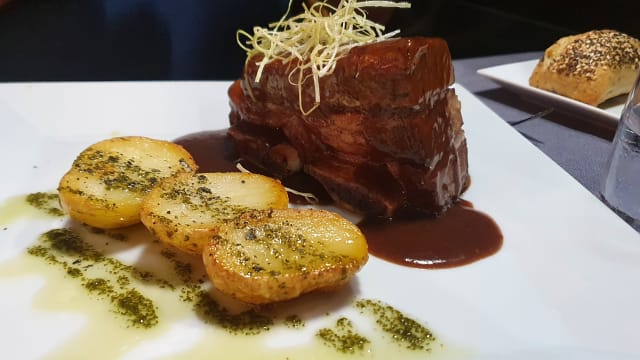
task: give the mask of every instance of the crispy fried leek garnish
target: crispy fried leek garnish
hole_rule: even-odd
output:
[[[368,19],[364,7],[383,7],[410,8],[409,2],[341,0],[337,8],[320,0],[309,7],[303,3],[303,13],[287,19],[291,6],[291,1],[286,13],[278,22],[269,24],[267,28],[253,27],[253,35],[243,30],[237,31],[237,42],[247,53],[247,61],[256,54],[263,54],[262,58],[259,62],[255,81],[259,82],[265,65],[275,60],[279,60],[285,63],[296,60],[296,67],[289,73],[289,82],[298,87],[300,111],[306,115],[312,112],[320,104],[319,78],[333,73],[337,61],[353,47],[387,39],[396,35],[399,30],[384,34],[385,27]],[[315,103],[310,109],[304,109],[302,102],[302,86],[309,79],[313,80]]]
[[[319,203],[319,199],[313,193],[297,191],[297,190],[288,187],[284,187],[285,190],[289,193],[302,197],[310,204],[317,204]],[[246,173],[251,173],[250,171],[245,168],[242,164],[238,162],[235,167],[241,172]]]

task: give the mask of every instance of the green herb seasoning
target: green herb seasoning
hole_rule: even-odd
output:
[[[431,345],[436,339],[432,332],[418,322],[406,316],[398,310],[391,306],[376,300],[364,299],[356,302],[355,306],[363,312],[368,312],[374,316],[376,324],[386,333],[390,335],[392,340],[400,346],[410,350],[420,350],[431,351]]]
[[[102,278],[95,278],[93,279],[85,279],[83,285],[86,289],[92,293],[104,296],[104,295],[108,295],[114,292],[114,289],[110,281],[106,280]]]
[[[131,286],[130,278],[146,278],[151,281],[144,273],[115,259],[106,257],[72,230],[66,229],[53,229],[41,235],[38,244],[27,249],[28,254],[41,258],[50,264],[62,268],[69,277],[78,281],[92,296],[109,301],[113,312],[123,317],[130,327],[149,328],[158,324],[157,308],[151,299],[147,298]],[[94,278],[87,274],[88,269],[92,269],[99,265],[107,275],[118,275],[116,276]],[[156,279],[155,282],[159,284],[165,284],[166,280]]]
[[[95,227],[85,224],[83,224],[88,230],[89,231],[94,234],[103,235],[108,237],[111,239],[121,242],[125,242],[128,240],[126,235],[123,233],[110,230],[103,229]]]
[[[41,236],[40,241],[43,245],[47,246],[51,251],[50,255],[54,257],[56,252],[60,255],[66,255],[75,257],[74,264],[83,261],[100,262],[105,260],[104,256],[92,246],[84,241],[76,232],[68,229],[54,229],[45,233]]]
[[[201,290],[198,295],[198,299],[194,306],[195,309],[201,318],[208,323],[217,324],[232,334],[247,335],[256,335],[269,330],[273,324],[273,318],[266,315],[261,314],[253,309],[234,314],[222,306],[212,298],[207,291]]]
[[[259,307],[239,312],[232,312],[217,302],[205,288],[206,274],[199,269],[195,269],[189,259],[169,248],[161,248],[160,255],[166,259],[176,278],[168,280],[105,255],[71,229],[53,229],[41,235],[38,243],[28,248],[27,253],[63,270],[68,278],[78,282],[93,298],[109,302],[111,312],[120,316],[128,326],[144,329],[156,326],[159,322],[157,305],[134,286],[140,282],[175,292],[181,301],[191,303],[195,312],[204,322],[218,326],[234,335],[257,335],[270,330],[277,319],[290,329],[299,329],[305,326],[304,320],[296,315],[289,315],[283,318],[269,313],[263,313]],[[361,313],[373,315],[376,324],[384,333],[389,334],[393,343],[402,349],[429,351],[436,339],[429,329],[390,306],[375,300],[363,299],[354,303]],[[350,318],[342,317],[336,321],[334,326],[320,329],[315,335],[325,344],[344,355],[363,353],[371,341],[357,332]],[[297,237],[282,228],[254,228],[258,233],[246,232],[249,241],[276,233],[287,248],[301,256],[319,251],[308,244],[304,238]],[[256,268],[252,271],[262,271]]]
[[[364,348],[370,341],[365,337],[357,333],[354,328],[352,322],[348,319],[343,317],[338,319],[334,328],[322,328],[315,334],[322,340],[324,344],[333,348],[339,352],[347,354],[354,354],[357,352],[362,352]]]
[[[206,175],[199,174],[194,178],[183,178],[169,191],[162,192],[161,198],[165,200],[179,203],[193,211],[199,211],[209,214],[216,214],[212,217],[219,219],[227,219],[231,220],[244,213],[249,209],[245,206],[237,205],[232,202],[230,197],[223,196],[216,194],[209,188],[203,185],[208,182]]]
[[[193,266],[190,262],[180,260],[178,254],[171,250],[165,248],[161,250],[161,255],[169,261],[173,266],[173,270],[174,272],[182,283],[180,290],[180,300],[184,302],[194,302],[198,297],[201,290],[201,286],[205,281],[204,274],[199,278],[195,278]]]
[[[161,250],[161,255],[172,263],[176,274],[182,282],[187,283],[191,283],[193,280],[193,269],[191,263],[179,260],[177,254],[175,252],[165,248]]]
[[[38,244],[27,249],[28,254],[38,257],[53,265],[62,268],[70,278],[78,281],[89,294],[96,298],[108,301],[111,305],[111,310],[123,318],[130,327],[149,328],[158,324],[157,307],[152,300],[145,296],[133,286],[133,279],[173,291],[179,290],[179,300],[193,303],[194,311],[207,322],[218,325],[233,334],[246,335],[253,335],[269,330],[273,323],[273,318],[253,310],[234,313],[222,306],[203,289],[204,278],[195,276],[191,263],[180,260],[180,255],[170,249],[162,249],[160,254],[171,263],[179,282],[173,282],[159,277],[150,272],[141,270],[104,255],[75,232],[69,229],[53,229],[41,235]],[[89,270],[96,272],[96,268],[101,268],[104,276],[92,277]]]
[[[342,266],[346,275],[346,268],[358,261],[348,256],[331,252],[318,240],[310,241],[296,229],[294,224],[288,222],[278,223],[257,222],[249,223],[245,219],[239,218],[230,223],[238,230],[236,235],[226,238],[219,236],[214,236],[220,247],[225,248],[231,255],[243,276],[250,276],[260,273],[266,273],[266,268],[276,269],[267,273],[272,276],[277,276],[287,272],[300,272],[306,274],[312,269],[322,268],[328,263]],[[258,245],[261,249],[261,253],[265,256],[256,256],[255,249]],[[242,243],[253,243],[257,246],[246,246]]]
[[[302,328],[306,325],[305,324],[304,320],[299,317],[300,316],[294,314],[294,315],[287,316],[284,320],[284,324],[289,328],[298,329]]]
[[[60,206],[59,197],[57,193],[37,192],[35,193],[27,194],[26,200],[28,204],[40,210],[44,211],[48,214],[54,216],[63,216],[64,213]]]
[[[131,325],[148,328],[158,324],[158,318],[155,304],[148,298],[135,289],[129,289],[123,293],[119,293],[111,299],[114,304],[117,313],[127,318]]]
[[[160,169],[146,169],[137,164],[134,158],[127,158],[124,154],[114,151],[108,152],[90,147],[79,155],[73,163],[72,167],[80,173],[86,173],[93,176],[100,175],[100,180],[107,190],[122,190],[141,194],[145,194],[159,182],[161,178]]]

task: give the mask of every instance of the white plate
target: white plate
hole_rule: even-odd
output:
[[[429,326],[443,345],[443,358],[498,359],[606,359],[640,357],[637,326],[640,322],[640,286],[640,236],[558,166],[504,122],[464,88],[457,86],[468,136],[470,172],[474,181],[464,197],[496,220],[504,234],[504,247],[495,255],[464,267],[440,270],[409,269],[372,258],[350,287],[357,297],[380,299]],[[0,141],[4,150],[0,154],[0,201],[4,204],[12,196],[53,189],[79,151],[94,141],[115,135],[142,135],[171,139],[185,134],[227,126],[227,82],[181,82],[119,83],[96,83],[0,84]],[[43,309],[43,305],[60,297],[84,294],[80,289],[48,298],[39,292],[45,278],[37,273],[22,278],[0,273],[0,351],[2,358],[23,359],[38,358],[75,339],[83,330],[87,320],[81,314]],[[12,221],[0,220],[0,268],[24,251],[42,231],[67,224],[66,220],[39,220],[26,218]],[[190,346],[204,325],[195,318],[177,325],[155,342],[139,344],[134,341],[119,351],[132,357],[149,358]],[[91,345],[75,344],[86,359],[110,352],[95,338]],[[342,313],[344,306],[329,297],[311,304],[321,307],[312,316],[325,319],[326,303],[333,304],[330,313]],[[235,358],[245,358],[252,345],[237,347]],[[287,337],[286,346],[302,341],[300,337]],[[220,344],[211,344],[212,355]]]
[[[560,110],[567,111],[575,115],[584,117],[588,121],[601,121],[612,127],[616,127],[626,100],[626,95],[622,95],[609,100],[598,106],[588,105],[573,99],[544,90],[533,87],[529,85],[529,78],[539,59],[524,61],[479,69],[477,73],[490,79],[504,87],[520,94],[524,97],[532,101],[556,108]]]

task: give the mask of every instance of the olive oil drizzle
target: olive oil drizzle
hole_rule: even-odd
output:
[[[238,313],[233,313],[218,303],[203,286],[206,281],[202,278],[194,278],[191,264],[180,260],[177,253],[167,249],[161,250],[161,255],[173,265],[173,270],[180,282],[172,282],[148,271],[144,271],[103,254],[90,244],[81,238],[79,234],[70,229],[63,228],[50,230],[41,235],[37,244],[28,248],[27,253],[63,270],[68,278],[76,280],[93,297],[110,303],[112,312],[122,317],[129,327],[146,328],[155,327],[160,322],[157,305],[136,288],[136,284],[152,285],[171,291],[176,292],[180,301],[192,303],[194,311],[207,323],[220,325],[224,329],[233,334],[255,335],[269,329],[273,323],[273,319],[252,309]],[[102,268],[103,277],[93,277],[88,273],[95,272],[98,267]]]
[[[367,312],[374,317],[377,325],[386,333],[390,335],[392,341],[401,347],[411,350],[431,351],[431,346],[437,339],[430,330],[415,320],[410,318],[395,308],[378,300],[363,299],[358,301],[354,304],[362,313]]]
[[[93,299],[108,302],[110,311],[122,319],[126,327],[143,330],[155,327],[163,320],[159,317],[158,305],[143,293],[144,286],[154,286],[175,293],[179,301],[191,304],[193,310],[203,322],[224,329],[228,334],[251,336],[270,331],[279,323],[290,329],[304,329],[306,321],[297,314],[283,314],[285,307],[258,307],[234,313],[218,302],[208,287],[208,281],[204,273],[193,268],[193,264],[180,253],[170,248],[160,248],[160,254],[167,262],[176,278],[169,280],[155,274],[124,263],[99,250],[73,228],[57,228],[43,233],[34,244],[27,249],[27,254],[37,258],[61,270],[66,278],[77,282]],[[429,351],[436,339],[429,329],[389,305],[377,300],[359,299],[352,304],[364,316],[369,316],[374,319],[377,329],[389,335],[389,339],[396,347],[412,351]],[[372,340],[359,332],[348,317],[340,317],[333,326],[320,328],[315,334],[322,345],[346,356],[365,352],[373,344]],[[125,232],[107,231],[85,226],[87,232],[125,243],[129,240]],[[25,202],[41,211],[54,215],[39,201],[33,201],[33,197],[55,202],[57,194],[37,195],[25,196]]]
[[[46,232],[40,236],[38,244],[27,248],[28,254],[42,259],[48,263],[64,270],[67,276],[78,281],[92,296],[110,303],[112,312],[124,318],[128,326],[144,328],[149,328],[158,324],[157,308],[151,299],[147,298],[131,285],[130,276],[144,281],[154,280],[166,287],[166,282],[153,277],[148,273],[140,271],[115,259],[106,257],[85,241],[76,233],[69,229],[54,229]],[[106,273],[116,275],[115,280],[111,277],[94,277],[89,274],[89,269],[98,266],[103,267]]]
[[[60,217],[64,215],[64,213],[60,206],[58,193],[42,192],[35,192],[27,195],[26,200],[28,204],[38,209],[45,211],[49,215]]]
[[[351,321],[348,318],[342,317],[337,320],[334,328],[321,328],[316,334],[324,343],[326,345],[333,348],[340,353],[350,354],[361,353],[370,342],[367,338],[357,333]]]

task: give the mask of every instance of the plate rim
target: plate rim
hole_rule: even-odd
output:
[[[538,99],[537,103],[549,103],[556,106],[560,109],[569,110],[594,117],[608,125],[616,127],[619,121],[620,114],[613,114],[600,107],[589,105],[573,99],[545,90],[533,87],[528,84],[524,84],[501,75],[501,72],[507,69],[518,67],[523,67],[532,72],[539,59],[535,59],[525,60],[486,67],[476,70],[477,74],[486,78],[503,87],[522,95],[533,95]]]

